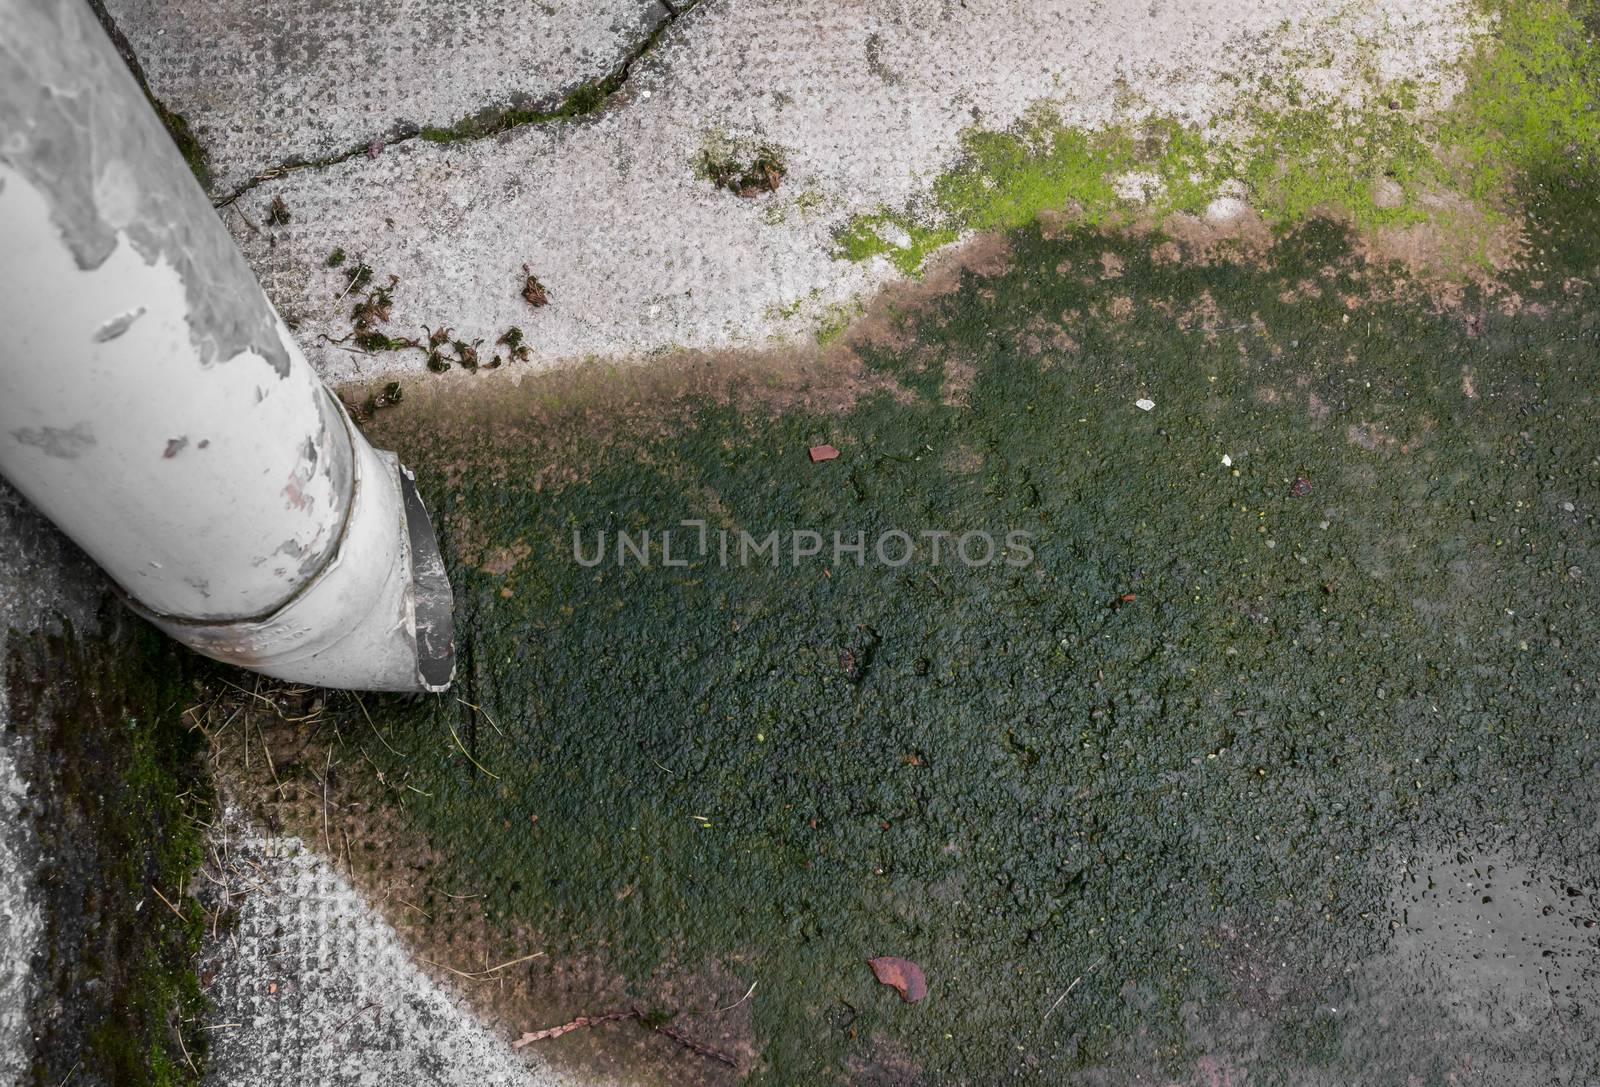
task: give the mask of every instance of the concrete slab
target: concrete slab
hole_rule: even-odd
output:
[[[37,846],[24,813],[30,788],[17,764],[24,760],[18,746],[25,742],[11,726],[5,671],[9,639],[67,619],[78,631],[90,631],[107,586],[84,557],[7,484],[0,479],[0,1086],[29,1081],[32,1045],[28,1008],[35,991],[34,961],[41,950],[46,925],[37,894]]]
[[[208,948],[217,972],[211,988],[214,1048],[206,1069],[206,1082],[236,1087],[303,1082],[342,1087],[377,1084],[433,1084],[442,1087],[555,1087],[572,1082],[546,1068],[533,1055],[520,1055],[481,1025],[409,958],[394,930],[324,858],[305,848],[299,839],[267,837],[232,818],[214,844],[223,866],[213,875],[237,894],[238,926]]]
[[[226,215],[247,255],[324,374],[335,379],[424,366],[421,351],[368,356],[328,342],[351,332],[346,269],[325,266],[334,249],[366,259],[379,277],[398,276],[389,331],[415,337],[424,325],[490,344],[511,325],[525,329],[532,366],[595,355],[633,356],[680,347],[710,348],[803,338],[895,272],[884,257],[853,264],[836,258],[835,232],[853,216],[909,206],[958,160],[964,129],[1005,129],[1042,104],[1068,125],[1090,127],[1159,115],[1202,126],[1287,74],[1335,99],[1383,94],[1385,80],[1402,75],[1443,96],[1480,23],[1458,0],[1359,1],[1332,12],[1312,0],[1189,0],[1132,6],[1015,0],[915,5],[883,0],[842,7],[824,0],[727,4],[710,0],[674,20],[597,117],[522,127],[494,138],[443,144],[411,140],[322,169],[293,172],[249,190]],[[700,168],[707,146],[738,141],[780,149],[788,172],[777,192],[747,200],[713,187]],[[526,264],[548,290],[550,305],[534,311],[520,298]],[[172,66],[149,64],[158,94],[170,94],[162,77]],[[289,212],[289,222],[270,223],[275,199]],[[243,112],[228,127],[251,127]]]
[[[33,848],[20,814],[27,787],[18,773],[5,736],[0,733],[0,1084],[22,1084],[29,1070],[30,1034],[26,1013],[33,988],[32,960],[37,951],[44,923],[34,892],[34,876],[28,856]],[[0,692],[0,729],[5,721],[4,695]]]
[[[657,0],[551,0],[519,5],[467,5],[408,0],[276,0],[264,4],[217,0],[178,4],[167,0],[107,0],[105,7],[136,53],[153,88],[168,107],[185,116],[208,152],[215,187],[224,192],[286,161],[317,161],[425,126],[449,126],[480,110],[517,105],[552,106],[581,84],[608,76],[669,16]]]

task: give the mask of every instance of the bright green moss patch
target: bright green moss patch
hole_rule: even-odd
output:
[[[1046,117],[1037,116],[1018,131],[1006,133],[972,131],[965,136],[962,165],[935,181],[932,200],[926,213],[896,213],[887,209],[852,221],[837,237],[839,255],[852,261],[885,254],[906,274],[917,271],[929,253],[955,240],[964,230],[1011,229],[1032,221],[1043,211],[1073,206],[1086,223],[1100,223],[1119,205],[1110,178],[1134,162],[1130,143],[1118,133],[1089,134],[1061,127]]]
[[[1109,175],[1133,163],[1133,151],[1126,137],[1115,133],[1087,134],[1073,130],[1053,128],[1039,120],[1018,134],[972,133],[965,142],[973,168],[971,172],[949,174],[935,182],[934,191],[939,208],[967,229],[1007,229],[1027,224],[1046,208],[1061,207],[1063,196],[1080,203],[1089,222],[1100,220],[1117,203]]]
[[[1565,164],[1578,169],[1600,157],[1600,45],[1593,27],[1600,5],[1585,0],[1570,7],[1551,2],[1493,4],[1498,24],[1494,47],[1484,49],[1469,69],[1469,86],[1441,128],[1440,137],[1445,153],[1459,160],[1467,191],[1479,199],[1492,199],[1517,179]]]
[[[1237,188],[1270,224],[1292,224],[1319,210],[1339,212],[1362,230],[1431,220],[1443,230],[1478,229],[1512,211],[1512,189],[1520,179],[1577,160],[1592,159],[1600,148],[1600,46],[1578,14],[1553,0],[1495,6],[1493,29],[1466,67],[1467,87],[1438,115],[1421,110],[1422,88],[1404,81],[1371,86],[1363,108],[1316,99],[1290,82],[1218,119],[1218,130],[1247,133],[1239,139],[1207,135],[1163,119],[1088,132],[1064,127],[1045,109],[1008,132],[969,131],[957,166],[935,181],[927,198],[909,209],[885,209],[853,219],[837,235],[837,256],[854,261],[884,255],[905,273],[916,273],[929,253],[967,231],[1016,228],[1047,210],[1067,211],[1089,226],[1135,213],[1158,218],[1174,211],[1201,213],[1212,200]],[[1458,192],[1479,203],[1475,226],[1460,225],[1423,202],[1433,192]]]
[[[1361,229],[1423,219],[1416,202],[1421,189],[1434,182],[1431,154],[1414,115],[1382,106],[1366,111],[1307,108],[1278,112],[1258,111],[1250,117],[1253,134],[1242,149],[1222,153],[1221,170],[1243,180],[1256,208],[1273,224],[1299,221],[1319,209],[1344,212]],[[1387,201],[1379,189],[1387,183],[1399,187]]]
[[[1135,131],[1115,129],[1086,134],[1037,117],[1019,132],[969,132],[960,166],[937,180],[927,204],[904,214],[885,209],[853,220],[837,235],[838,255],[854,261],[885,254],[905,273],[917,272],[929,253],[969,230],[1014,229],[1049,211],[1063,211],[1090,227],[1128,216],[1134,209],[1158,217],[1175,210],[1195,214],[1234,186],[1251,193],[1253,205],[1272,222],[1295,222],[1317,209],[1344,209],[1362,227],[1417,221],[1416,183],[1426,175],[1428,154],[1411,117],[1396,111],[1372,112],[1310,108],[1272,112],[1251,111],[1251,138],[1238,145],[1213,145],[1194,130],[1169,122],[1152,122]],[[1376,190],[1386,180],[1401,186],[1396,200],[1381,198]]]

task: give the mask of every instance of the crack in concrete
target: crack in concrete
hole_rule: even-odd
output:
[[[635,64],[652,52],[663,34],[681,18],[709,1],[697,0],[674,4],[664,0],[656,0],[666,13],[624,59],[599,81],[587,81],[568,91],[552,107],[492,107],[442,128],[420,125],[407,126],[388,136],[379,136],[337,154],[309,160],[292,160],[256,174],[225,195],[209,194],[216,209],[226,208],[263,183],[298,171],[331,167],[364,154],[375,155],[373,151],[421,139],[439,143],[466,142],[495,137],[509,131],[533,125],[575,120],[600,112],[610,98],[626,85]],[[98,8],[101,0],[90,0]]]

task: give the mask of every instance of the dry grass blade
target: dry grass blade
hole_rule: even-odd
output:
[[[577,1029],[594,1026],[614,1021],[637,1018],[638,1014],[634,1008],[626,1011],[608,1013],[597,1016],[580,1016],[564,1024],[546,1029],[525,1033],[512,1043],[513,1048],[520,1049],[531,1043],[558,1037]]]
[[[150,888],[160,900],[181,920],[186,920],[183,913],[179,910],[177,906],[162,893],[153,883]]]
[[[495,780],[500,780],[498,776],[479,763],[464,746],[452,725],[446,720],[447,727],[457,747],[473,766],[489,777]]]
[[[581,1016],[558,1026],[525,1033],[511,1044],[518,1049],[534,1042],[559,1037],[574,1030],[620,1020],[632,1019],[646,1028],[671,1039],[684,1048],[701,1056],[734,1068],[738,1066],[735,1058],[692,1039],[667,1023],[656,1023],[649,1021],[637,1006],[624,1011],[612,1012],[597,1016]]]
[[[494,980],[500,972],[514,966],[544,957],[545,952],[536,952],[477,971],[464,971],[426,959],[420,960],[426,964],[445,971],[464,979],[478,982]]]
[[[1048,1019],[1051,1015],[1086,976],[1092,972],[1106,960],[1103,955],[1082,974],[1075,978],[1047,1011],[1042,1019],[1041,1024]]]
[[[759,983],[759,979],[751,983],[751,985],[744,995],[737,1001],[723,1008],[718,1009],[719,1013],[727,1012],[741,1005],[747,1001],[754,992]]]

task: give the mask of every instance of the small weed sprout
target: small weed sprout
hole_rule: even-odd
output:
[[[326,342],[337,345],[352,344],[354,350],[369,353],[415,349],[425,354],[425,364],[430,372],[443,373],[458,365],[471,372],[498,368],[505,361],[496,353],[485,360],[480,351],[483,339],[469,341],[456,337],[448,326],[433,328],[423,326],[424,339],[392,336],[382,328],[391,318],[395,291],[400,283],[399,276],[390,275],[382,285],[372,286],[373,270],[366,262],[357,258],[342,296],[360,288],[364,291],[350,308],[351,332],[339,339],[321,336]],[[381,409],[400,402],[402,388],[396,381],[384,386],[381,396],[370,396],[360,409],[350,408],[350,414],[359,422]],[[530,355],[520,328],[511,328],[496,343],[506,347],[511,357],[524,360]],[[529,290],[537,289],[542,298],[544,289],[528,271]],[[344,250],[334,250],[341,263],[346,259]],[[328,264],[335,266],[331,256]]]
[[[520,327],[512,326],[497,340],[497,345],[505,346],[509,356],[520,361],[526,361],[530,356],[531,352],[524,340],[524,333]]]
[[[781,158],[773,149],[764,146],[756,150],[750,161],[741,163],[738,157],[727,153],[719,154],[709,150],[703,153],[702,171],[715,187],[728,190],[743,198],[751,198],[777,190],[787,172]]]
[[[531,307],[538,308],[547,305],[549,301],[548,294],[545,288],[532,272],[528,265],[524,264],[522,268],[525,278],[521,294],[523,298]]]
[[[424,326],[424,331],[429,332],[427,347],[427,357],[426,364],[429,370],[436,373],[443,373],[451,368],[451,364],[445,357],[442,349],[450,340],[450,328],[441,326],[437,329],[430,329]]]
[[[370,353],[422,346],[414,339],[393,337],[380,330],[379,326],[389,321],[393,302],[393,293],[399,282],[398,277],[391,275],[386,284],[371,289],[352,306],[350,317],[352,326],[351,333],[342,339],[328,341],[337,344],[351,342],[360,350]],[[360,262],[353,273],[346,294],[356,286],[370,284],[373,272],[364,262]]]
[[[471,343],[461,340],[452,340],[451,345],[456,354],[455,362],[472,373],[479,369],[479,356],[477,348],[483,341],[478,340]]]

